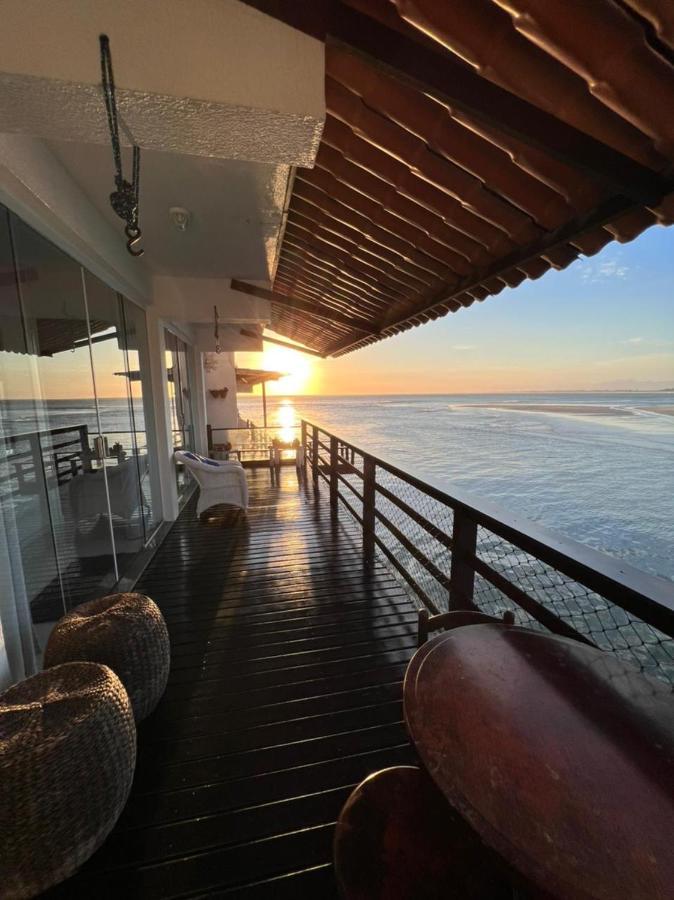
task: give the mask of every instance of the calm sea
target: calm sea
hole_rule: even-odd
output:
[[[290,405],[296,418],[303,416],[450,493],[453,487],[485,499],[654,574],[674,580],[674,392],[649,393],[604,393],[459,395],[271,398],[269,423],[288,422]],[[260,398],[238,397],[241,415],[261,425],[262,416]]]
[[[450,492],[453,487],[490,501],[652,573],[674,580],[674,392],[650,393],[603,393],[324,397],[269,398],[270,424],[308,418],[361,447]],[[50,401],[42,428],[85,423],[96,433],[96,417],[90,401]],[[127,400],[100,400],[103,429],[128,448],[131,440]],[[6,400],[1,407],[4,434],[31,431],[36,427],[35,412],[30,403]],[[261,398],[238,396],[241,415],[261,425]],[[141,402],[134,403],[135,427],[141,433],[144,427]]]

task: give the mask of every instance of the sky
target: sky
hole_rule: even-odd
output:
[[[267,344],[263,353],[236,353],[237,365],[288,372],[289,376],[269,386],[269,393],[281,395],[323,394],[456,393],[575,390],[656,390],[674,386],[674,229],[655,226],[628,245],[614,242],[594,257],[580,259],[562,272],[554,271],[436,321],[339,358],[324,360]],[[39,361],[43,395],[50,400],[92,396],[89,350],[84,348]],[[99,397],[124,396],[125,378],[113,374],[125,368],[123,355],[114,341],[94,345]],[[2,391],[6,398],[30,396],[29,356],[5,354]]]
[[[580,390],[655,390],[674,386],[674,228],[654,226],[630,244],[612,243],[594,257],[582,257],[563,272],[552,270],[538,280],[528,281],[457,313],[337,359],[322,360],[266,345],[265,353],[236,354],[238,365],[278,369],[292,373],[268,391],[277,394],[338,394],[439,393]]]

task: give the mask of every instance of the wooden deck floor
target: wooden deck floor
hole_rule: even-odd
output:
[[[328,898],[336,896],[331,864],[331,844],[336,817],[351,788],[373,770],[413,760],[402,722],[401,681],[415,645],[416,618],[413,604],[392,576],[379,566],[369,575],[363,571],[357,526],[345,511],[332,521],[325,489],[317,496],[311,483],[299,486],[294,469],[283,469],[279,485],[272,486],[268,470],[250,470],[251,509],[234,521],[229,513],[198,521],[190,502],[136,588],[156,599],[166,618],[172,641],[172,668],[167,692],[154,715],[139,727],[137,775],[127,808],[107,842],[77,875],[49,894],[60,897],[173,898],[177,897]]]

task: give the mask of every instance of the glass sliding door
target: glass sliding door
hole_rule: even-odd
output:
[[[140,483],[147,479],[148,453],[140,454],[131,386],[133,379],[139,376],[139,372],[130,368],[127,346],[128,340],[122,299],[117,293],[91,274],[85,273],[86,300],[90,329],[91,349],[101,440],[97,443],[91,465],[97,476],[81,481],[78,502],[79,515],[93,514],[101,503],[109,502],[110,512],[106,523],[113,534],[118,574],[122,575],[145,542],[145,507],[150,508]]]
[[[172,332],[165,330],[166,362],[166,371],[171,419],[172,423],[173,449],[195,449],[192,404],[192,396],[187,345]],[[176,470],[177,487],[179,500],[184,500],[190,485],[190,479],[183,466],[177,465]]]
[[[159,525],[150,478],[156,482],[156,437],[153,424],[145,313],[84,269],[0,205],[0,686],[29,674],[37,667],[52,624],[75,605],[109,592],[124,574],[133,577],[131,565]],[[191,435],[191,417],[183,389],[182,361],[176,357],[175,366],[180,389],[175,421],[181,435]]]
[[[18,363],[9,364],[13,372],[12,394],[14,419],[32,446],[28,464],[23,466],[24,478],[36,492],[30,504],[25,504],[17,519],[27,592],[37,633],[45,632],[64,610],[109,590],[118,579],[108,509],[105,473],[97,466],[102,439],[94,390],[88,320],[80,266],[13,215],[10,219],[16,270],[21,329],[25,348]],[[27,372],[22,384],[15,384],[19,367]],[[39,514],[30,513],[30,505],[39,510]]]

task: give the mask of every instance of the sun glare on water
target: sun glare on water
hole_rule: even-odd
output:
[[[291,399],[282,400],[275,413],[276,424],[280,427],[280,435],[281,440],[288,443],[298,436],[295,431],[294,427],[297,423],[296,411]]]

